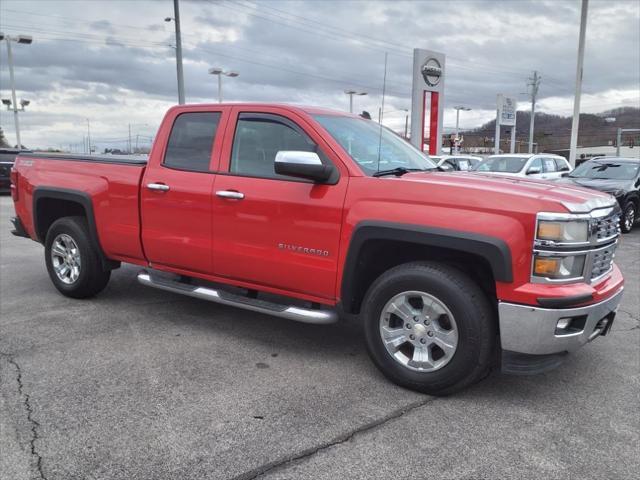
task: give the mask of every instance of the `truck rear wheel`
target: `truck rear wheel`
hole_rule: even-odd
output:
[[[371,286],[364,299],[363,312],[366,343],[371,358],[384,375],[397,384],[410,389],[434,395],[444,395],[453,393],[479,380],[487,375],[493,363],[497,332],[495,313],[486,296],[476,283],[462,272],[450,266],[433,262],[416,262],[398,266],[384,273]]]
[[[74,298],[86,298],[96,295],[105,288],[110,278],[110,270],[104,270],[101,264],[98,250],[90,238],[85,217],[64,217],[54,222],[47,232],[45,244],[45,261],[49,275],[54,285],[63,295]]]

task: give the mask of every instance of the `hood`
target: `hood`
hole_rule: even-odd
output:
[[[612,192],[616,190],[625,189],[630,180],[608,179],[578,178],[580,177],[573,178],[571,177],[564,177],[558,183],[565,185],[575,185],[597,190],[603,192]]]
[[[433,172],[429,173],[415,172],[396,178],[406,184],[408,190],[412,191],[410,184],[432,185],[433,194],[446,195],[448,201],[481,207],[533,211],[567,211],[577,213],[587,213],[594,209],[615,205],[615,199],[610,195],[571,184],[560,184],[556,182],[541,181],[510,176],[492,175],[475,172]]]

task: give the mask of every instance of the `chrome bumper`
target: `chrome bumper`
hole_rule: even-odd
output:
[[[499,303],[499,318],[501,345],[503,350],[527,354],[541,355],[575,351],[588,342],[601,334],[606,329],[600,322],[612,313],[615,313],[621,300],[623,287],[616,294],[601,302],[583,307],[564,309],[551,309],[503,302]],[[582,328],[565,331],[560,333],[556,331],[559,319],[574,319]]]

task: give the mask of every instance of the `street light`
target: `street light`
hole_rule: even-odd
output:
[[[31,101],[24,99],[20,99],[20,107],[17,111],[25,111],[25,107],[29,105]],[[15,109],[11,108],[12,103],[13,103],[11,99],[2,99],[2,104],[6,105],[7,106],[7,110],[13,110]]]
[[[10,36],[0,32],[0,41],[6,41],[7,47],[8,61],[10,77],[10,82],[12,94],[12,100],[6,103],[5,99],[1,100],[3,104],[7,105],[8,109],[12,104],[13,106],[15,126],[17,145],[20,150],[22,146],[20,135],[18,113],[18,103],[16,97],[12,50],[11,43],[14,42],[27,45],[31,44],[33,40],[31,36],[25,35]],[[29,101],[21,100],[22,110],[29,104]]]
[[[349,95],[349,112],[353,114],[353,96],[355,95],[362,96],[367,95],[367,92],[360,92],[353,90],[345,90],[344,93],[348,95]]]
[[[454,150],[454,154],[458,154],[458,147],[459,141],[458,143],[459,121],[459,114],[460,110],[465,111],[471,111],[471,108],[463,106],[455,106],[454,108],[456,111],[456,120],[455,135]]]
[[[222,68],[213,67],[208,70],[209,75],[210,74],[218,76],[218,102],[222,104],[222,76],[232,77],[238,77],[240,73],[233,71],[224,71]]]

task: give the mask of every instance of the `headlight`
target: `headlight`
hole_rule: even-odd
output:
[[[619,197],[623,195],[625,191],[622,189],[617,189],[615,190],[606,192],[615,197]]]
[[[582,277],[586,259],[586,255],[554,256],[535,254],[533,265],[533,276],[547,278],[557,280],[577,279]]]
[[[588,220],[574,220],[570,221],[558,220],[546,220],[540,219],[537,226],[536,239],[565,243],[583,243],[588,241]]]

